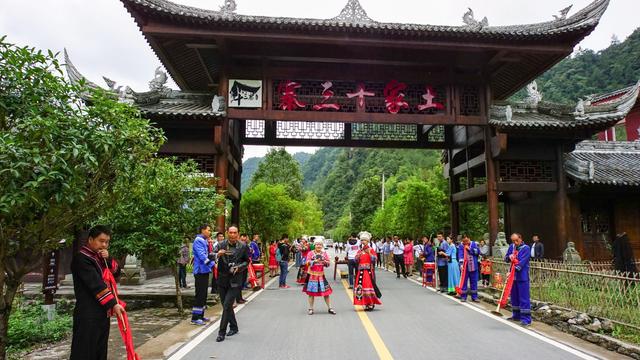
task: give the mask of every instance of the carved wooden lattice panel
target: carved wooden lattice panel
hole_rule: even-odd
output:
[[[531,160],[527,161],[513,160],[500,161],[499,169],[500,177],[500,181],[505,182],[550,182],[554,181],[553,168],[554,163],[550,161],[541,161]]]
[[[265,138],[265,120],[246,120],[245,125],[245,138]]]
[[[304,107],[295,108],[295,111],[315,111],[312,106],[324,103],[337,103],[341,107],[337,110],[326,109],[318,111],[357,112],[358,97],[347,98],[347,94],[357,92],[360,83],[351,81],[332,81],[333,86],[329,90],[333,91],[334,95],[325,101],[322,95],[323,89],[322,84],[326,81],[316,80],[294,80],[301,86],[295,90],[295,97]],[[443,108],[439,109],[435,107],[425,108],[420,111],[419,106],[427,103],[427,99],[422,97],[427,93],[427,84],[407,84],[407,88],[401,92],[405,95],[404,99],[408,104],[408,108],[402,108],[398,113],[405,114],[445,114],[447,101],[446,96],[446,85],[430,86],[433,93],[432,103],[442,104]],[[382,82],[364,82],[364,91],[373,93],[373,96],[364,96],[365,112],[370,113],[389,113],[386,107],[384,89],[388,83]],[[281,110],[281,95],[278,91],[279,85],[287,80],[274,79],[273,84],[272,110]]]
[[[397,141],[417,141],[417,125],[395,124],[382,124],[360,123],[352,123],[352,132],[351,137],[355,140],[374,140]]]
[[[442,125],[436,125],[431,127],[427,134],[427,138],[429,142],[444,142],[445,140],[445,127]]]
[[[177,160],[175,162],[178,164],[185,162],[189,160],[193,160],[197,164],[199,172],[215,174],[216,163],[215,160],[215,155],[211,154],[161,154],[160,157],[173,157]]]
[[[276,138],[281,139],[301,139],[324,140],[337,140],[344,139],[344,123],[328,122],[312,122],[290,121],[278,121],[276,124]]]
[[[460,114],[467,116],[479,116],[481,112],[480,105],[480,89],[476,86],[468,85],[461,87],[460,100]]]

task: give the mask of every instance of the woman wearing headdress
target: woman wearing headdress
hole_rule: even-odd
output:
[[[314,303],[315,297],[324,297],[324,299],[328,309],[328,313],[334,315],[336,314],[335,310],[331,307],[330,297],[332,290],[324,274],[324,268],[330,266],[330,260],[328,254],[325,252],[322,240],[320,239],[314,241],[315,246],[313,251],[309,251],[305,259],[305,263],[309,265],[307,273],[306,280],[302,290],[308,295],[308,300],[309,304],[308,315],[313,315],[314,311]]]
[[[306,259],[311,249],[307,240],[306,237],[302,237],[299,247],[300,245],[299,251],[301,255],[301,264],[298,271],[296,282],[301,285],[305,284],[309,265]]]
[[[380,300],[381,294],[376,284],[375,273],[373,270],[377,255],[375,250],[370,247],[369,243],[371,239],[371,234],[365,231],[359,234],[359,236],[362,247],[356,255],[357,272],[355,277],[353,293],[354,295],[354,305],[360,305],[365,307],[365,311],[370,311],[374,309],[375,305],[382,305]]]

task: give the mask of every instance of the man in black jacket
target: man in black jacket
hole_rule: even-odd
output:
[[[110,327],[109,312],[113,312],[117,316],[121,316],[125,311],[123,307],[118,304],[114,295],[103,279],[102,274],[107,267],[117,279],[120,270],[116,262],[109,257],[108,249],[111,233],[105,226],[98,225],[90,229],[87,244],[80,249],[78,253],[74,255],[71,265],[76,301],[73,317],[73,330],[70,360],[85,360],[89,359],[102,360],[107,360],[108,339]]]
[[[533,235],[532,238],[533,242],[531,246],[531,259],[540,259],[544,258],[544,246],[540,240],[539,236],[537,235]]]
[[[225,336],[232,336],[238,333],[238,326],[233,309],[233,305],[239,293],[242,289],[244,276],[249,262],[249,253],[247,245],[241,243],[239,240],[238,227],[232,226],[227,229],[228,240],[223,241],[218,247],[218,278],[217,282],[220,299],[223,309],[218,337],[216,339],[217,342],[225,341]],[[227,326],[229,326],[229,332],[227,333]]]

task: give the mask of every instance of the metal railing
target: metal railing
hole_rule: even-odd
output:
[[[611,264],[606,262],[573,264],[547,260],[545,261],[531,261],[530,266],[530,292],[533,299],[596,316],[609,319],[614,321],[640,330],[640,273],[621,273],[611,269]],[[510,264],[494,260],[492,268],[492,285],[500,289],[500,284],[495,282],[496,276],[504,281],[509,270]]]

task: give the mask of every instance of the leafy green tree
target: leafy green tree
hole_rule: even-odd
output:
[[[288,193],[293,199],[302,200],[304,195],[302,188],[302,175],[299,164],[284,148],[271,148],[263,160],[259,165],[257,170],[251,180],[250,189],[261,183],[272,184],[280,184],[284,185]]]
[[[154,128],[131,106],[119,103],[105,94],[82,85],[71,85],[63,78],[58,60],[52,52],[44,53],[28,47],[17,47],[0,38],[0,190],[0,292],[0,359],[5,359],[8,321],[16,292],[26,274],[40,266],[44,254],[59,247],[60,240],[71,237],[74,228],[91,222],[106,208],[112,206],[114,185],[119,177],[127,173],[138,163],[144,162],[157,151],[162,141],[161,131]],[[82,100],[86,96],[91,97],[91,106],[86,106]]]
[[[350,201],[351,221],[351,228],[359,231],[368,229],[374,216],[375,211],[381,206],[381,177],[376,175],[370,175],[362,178],[351,193]],[[372,173],[376,173],[378,169],[373,169]]]
[[[101,221],[112,225],[114,233],[111,248],[113,254],[121,256],[133,254],[140,258],[147,264],[170,268],[174,274],[178,311],[183,312],[182,301],[176,262],[181,245],[186,237],[192,238],[200,225],[207,223],[211,224],[221,212],[218,202],[223,200],[224,196],[217,193],[212,179],[198,174],[196,163],[188,162],[177,165],[173,163],[172,159],[160,158],[139,165],[126,177],[121,177],[115,188],[115,193],[121,195],[116,205],[107,211]]]
[[[240,207],[241,219],[241,225],[246,233],[257,234],[261,234],[265,242],[278,239],[280,235],[288,231],[296,209],[296,203],[289,197],[285,185],[281,184],[274,185],[263,183],[259,183],[243,194]]]
[[[345,214],[338,219],[336,227],[331,231],[331,235],[334,241],[344,242],[349,236],[352,232],[356,232],[351,227],[351,218],[349,214]]]
[[[294,208],[295,206],[294,214],[289,226],[288,233],[292,235],[305,234],[313,235],[322,234],[324,230],[323,221],[323,214],[318,200],[314,193],[306,192],[304,201],[294,201]]]

